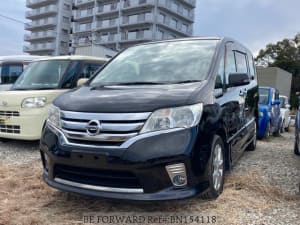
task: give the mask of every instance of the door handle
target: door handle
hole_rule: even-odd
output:
[[[243,89],[245,90],[240,90],[240,91],[239,95],[243,97],[245,97],[247,94],[247,89]]]

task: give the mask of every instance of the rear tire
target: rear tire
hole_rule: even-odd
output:
[[[269,121],[267,126],[264,138],[269,138],[271,135],[271,125],[270,121]]]
[[[202,200],[203,199],[210,200],[215,199],[221,194],[223,190],[225,170],[225,149],[223,141],[221,137],[217,135],[215,135],[212,142],[211,147],[211,156],[209,160],[208,166],[208,170],[209,186],[208,190],[201,195]]]

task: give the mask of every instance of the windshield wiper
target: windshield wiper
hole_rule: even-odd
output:
[[[191,83],[201,82],[203,80],[185,80],[183,81],[173,82],[173,84],[178,84]]]

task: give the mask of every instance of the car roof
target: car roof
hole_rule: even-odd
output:
[[[26,55],[11,55],[7,56],[0,56],[0,62],[16,62],[21,61],[19,62],[26,61],[30,61],[42,58],[42,56],[38,56]]]
[[[85,61],[83,60],[96,61],[101,61],[106,62],[110,59],[106,58],[96,57],[89,56],[75,55],[74,55],[67,55],[63,56],[58,56],[44,57],[40,59],[35,60],[35,61],[58,60],[80,60]]]

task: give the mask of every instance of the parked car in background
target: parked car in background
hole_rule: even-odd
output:
[[[290,110],[291,104],[290,106],[288,97],[281,95],[279,96],[280,100],[280,109],[282,120],[282,122],[280,130],[283,134],[284,131],[289,131],[290,123],[291,119],[290,114]]]
[[[295,138],[294,153],[299,156],[300,156],[300,92],[295,93],[297,94],[298,98],[298,109],[295,120]]]
[[[277,89],[270,87],[259,87],[259,122],[258,137],[261,138],[268,137],[273,134],[274,135],[279,135],[280,130],[282,122],[282,119],[280,111],[280,105],[279,92]]]
[[[40,139],[42,128],[50,106],[53,100],[60,94],[75,87],[80,79],[84,79],[88,78],[97,70],[104,65],[107,60],[102,58],[87,57],[81,56],[61,56],[57,57],[45,58],[32,62],[24,72],[18,79],[10,90],[0,92],[0,138],[28,140],[36,140]]]
[[[187,38],[142,44],[128,48],[113,59],[83,86],[60,96],[54,101],[42,135],[40,145],[45,181],[51,186],[58,189],[101,197],[137,200],[163,200],[187,198],[202,193],[202,198],[217,198],[223,190],[225,168],[230,168],[241,156],[246,149],[254,151],[256,147],[256,123],[258,115],[258,93],[257,78],[252,55],[243,45],[231,39],[225,38]]]
[[[21,55],[13,55],[11,56],[0,56],[0,91],[7,90],[9,90],[12,85],[18,78],[23,71],[29,63],[33,60],[40,58],[39,56]]]

